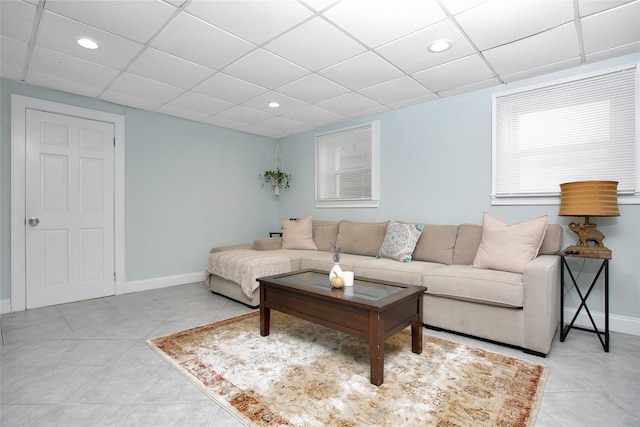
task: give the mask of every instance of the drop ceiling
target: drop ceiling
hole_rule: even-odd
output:
[[[280,0],[225,1],[211,0],[142,0],[138,1],[0,0],[1,77],[246,132],[276,138],[359,117],[424,102],[640,51],[640,1],[548,0]],[[426,49],[436,39],[450,40],[451,48],[438,54]],[[80,36],[97,41],[98,49],[88,50],[75,43]],[[279,108],[268,107],[269,102],[278,102]]]

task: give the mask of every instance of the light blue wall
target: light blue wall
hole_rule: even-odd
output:
[[[491,95],[495,92],[640,60],[640,55],[632,55],[512,84],[500,86],[380,114],[281,139],[284,169],[293,176],[293,186],[276,199],[268,188],[261,188],[257,175],[272,166],[274,140],[244,134],[163,115],[127,108],[96,100],[2,79],[0,83],[0,158],[1,272],[0,299],[10,297],[9,244],[10,113],[9,94],[14,93],[124,115],[126,119],[126,268],[128,280],[133,280],[202,271],[210,246],[247,242],[279,228],[278,219],[312,214],[317,219],[351,219],[375,221],[393,219],[413,220],[438,224],[479,223],[485,210],[510,223],[546,214],[552,223],[565,225],[575,218],[557,218],[558,206],[491,206]],[[314,133],[372,120],[381,120],[381,207],[376,209],[315,209],[314,204]],[[610,306],[612,315],[640,319],[640,205],[620,205],[621,216],[616,218],[597,218],[598,227],[607,235],[605,243],[612,249]],[[593,294],[594,310],[599,311],[600,289]],[[565,231],[564,246],[574,243],[574,235]],[[588,278],[594,268],[589,262],[583,269],[583,277]]]
[[[351,219],[373,221],[381,221],[393,219],[417,221],[438,224],[481,223],[482,211],[488,211],[509,224],[547,214],[550,222],[565,225],[564,246],[575,243],[575,234],[566,230],[567,223],[581,219],[558,217],[558,206],[492,206],[490,202],[491,183],[492,115],[492,94],[513,88],[574,75],[640,60],[640,55],[633,55],[507,85],[504,85],[371,116],[281,139],[285,170],[293,175],[293,187],[280,198],[279,218],[299,217],[311,214],[314,218],[328,220]],[[316,133],[373,120],[380,120],[381,137],[380,158],[381,203],[379,208],[349,209],[315,209],[314,204],[314,137]],[[606,236],[605,244],[614,251],[610,274],[610,308],[612,314],[640,319],[640,205],[620,205],[621,217],[594,219]],[[599,287],[590,299],[594,311],[603,311],[602,294]],[[582,281],[593,274],[593,262],[584,265]],[[569,304],[577,305],[574,294],[568,294]]]
[[[0,300],[10,298],[10,162],[11,152],[10,129],[10,93],[123,115],[126,122],[125,180],[126,240],[126,272],[128,281],[204,271],[210,247],[251,241],[258,236],[266,236],[272,224],[277,222],[277,200],[268,188],[262,188],[258,177],[261,172],[272,167],[275,140],[256,136],[156,113],[152,113],[9,80],[2,79],[0,83],[1,129],[0,158],[2,183],[0,188],[1,242]]]

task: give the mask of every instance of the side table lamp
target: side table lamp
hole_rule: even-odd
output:
[[[617,181],[579,181],[560,184],[561,192],[561,201],[558,216],[585,216],[584,226],[573,222],[569,223],[568,228],[577,234],[578,238],[577,243],[566,248],[563,253],[572,254],[586,253],[595,254],[606,254],[611,255],[611,250],[603,245],[604,234],[598,230],[595,224],[589,222],[589,216],[609,217],[614,216],[620,216],[617,200]]]

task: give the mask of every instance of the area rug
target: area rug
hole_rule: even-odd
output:
[[[548,367],[423,334],[423,354],[412,354],[410,328],[400,332],[385,341],[384,383],[378,387],[370,384],[368,346],[366,341],[271,310],[270,336],[262,337],[259,332],[259,313],[255,312],[147,341],[150,346],[214,400],[247,426],[512,426],[530,426],[534,425]]]

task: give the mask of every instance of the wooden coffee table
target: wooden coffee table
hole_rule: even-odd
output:
[[[257,279],[260,284],[260,332],[263,337],[270,334],[270,310],[272,309],[367,340],[370,348],[370,382],[377,386],[383,384],[384,370],[384,343],[387,338],[411,325],[412,352],[422,354],[422,319],[423,301],[422,296],[427,288],[356,277],[353,287],[348,287],[341,291],[331,290],[329,283],[328,273],[316,270],[303,270],[295,272],[276,275]]]

